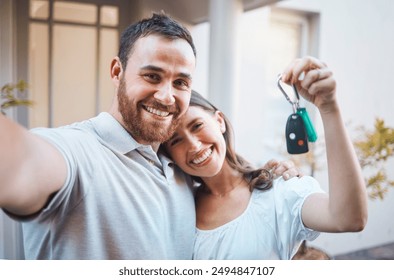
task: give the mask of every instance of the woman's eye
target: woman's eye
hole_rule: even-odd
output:
[[[193,130],[196,130],[202,127],[204,125],[202,124],[204,123],[200,122],[193,125]]]
[[[172,140],[169,142],[170,147],[172,147],[179,143],[181,139],[177,138]]]

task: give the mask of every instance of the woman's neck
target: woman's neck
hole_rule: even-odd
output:
[[[212,177],[208,177],[202,178],[204,184],[205,190],[209,193],[214,196],[222,197],[227,195],[231,193],[235,189],[241,186],[247,185],[243,177],[242,173],[234,169],[225,162],[220,172],[216,175]]]

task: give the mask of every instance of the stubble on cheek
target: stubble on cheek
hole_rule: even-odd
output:
[[[150,113],[144,110],[141,104],[133,104],[126,94],[126,87],[123,78],[120,82],[118,93],[118,99],[119,111],[122,117],[127,130],[137,141],[139,140],[150,143],[162,143],[166,141],[171,137],[179,123],[179,110],[173,110],[174,112],[171,116],[170,124],[164,125],[165,122],[156,120],[152,118],[144,118],[144,116]]]

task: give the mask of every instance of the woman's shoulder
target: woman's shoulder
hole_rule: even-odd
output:
[[[275,179],[271,188],[267,191],[263,191],[255,190],[255,199],[258,200],[275,199],[273,200],[291,199],[295,199],[305,197],[310,194],[316,192],[323,192],[318,181],[314,178],[310,176],[303,176],[301,177],[294,177],[290,179],[286,180],[282,177]]]
[[[307,188],[320,188],[320,184],[319,183],[314,177],[308,176],[303,176],[299,177],[294,177],[290,179],[286,180],[282,177],[280,177],[274,180],[273,184],[273,188],[277,188],[284,187],[299,190]]]
[[[280,200],[284,200],[290,202],[296,203],[304,201],[306,197],[307,197],[311,194],[316,193],[322,193],[324,192],[319,183],[316,179],[310,176],[303,176],[301,177],[295,177],[288,180],[285,180],[282,178],[277,179],[274,183],[275,193],[275,197]]]

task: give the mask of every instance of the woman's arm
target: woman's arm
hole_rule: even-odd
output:
[[[351,141],[344,125],[336,96],[336,83],[331,72],[324,63],[312,57],[307,57],[293,61],[282,75],[282,81],[288,83],[295,83],[300,94],[306,99],[318,107],[323,123],[325,135],[329,183],[329,196],[322,194],[312,194],[306,199],[302,211],[302,218],[305,225],[309,228],[320,231],[331,232],[361,231],[365,226],[367,219],[367,196],[365,183],[362,175],[360,166]],[[303,71],[305,75],[302,81],[298,79]]]

